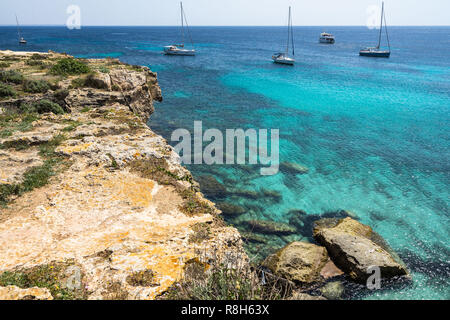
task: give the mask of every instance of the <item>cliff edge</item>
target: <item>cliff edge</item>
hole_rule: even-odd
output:
[[[26,298],[67,299],[155,299],[183,277],[185,266],[191,261],[204,261],[210,259],[232,259],[246,260],[238,230],[224,225],[214,204],[203,197],[189,171],[181,166],[178,156],[163,138],[152,132],[145,123],[154,111],[153,102],[163,100],[156,75],[145,67],[126,65],[114,59],[91,60],[75,59],[65,54],[0,51],[0,297],[16,299]]]

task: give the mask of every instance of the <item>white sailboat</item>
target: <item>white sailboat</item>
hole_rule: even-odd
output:
[[[27,44],[27,41],[21,36],[21,32],[19,23],[17,15],[16,14],[16,18],[17,28],[19,40],[19,44]]]
[[[295,55],[295,51],[293,33],[292,20],[291,7],[289,7],[288,29],[288,38],[286,50],[284,53],[277,53],[272,56],[273,61],[278,64],[293,65],[295,64],[295,59],[293,58]],[[289,54],[290,44],[292,44],[292,57],[289,57]]]
[[[195,56],[196,52],[195,49],[186,49],[185,48],[184,40],[185,36],[185,23],[186,25],[186,30],[190,40],[192,47],[193,48],[194,47],[187,20],[183,7],[183,3],[181,2],[180,1],[181,15],[181,23],[182,43],[180,44],[176,44],[164,47],[164,53],[167,55],[190,56]]]
[[[391,53],[390,48],[390,43],[385,14],[384,5],[384,1],[382,4],[381,22],[379,35],[378,44],[376,47],[371,47],[365,48],[360,50],[360,56],[370,57],[383,58],[389,58]],[[384,22],[387,40],[388,45],[389,49],[385,50],[381,49],[381,43],[383,27],[383,22]]]

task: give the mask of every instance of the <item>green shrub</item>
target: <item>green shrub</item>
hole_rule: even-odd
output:
[[[35,54],[37,53],[33,54],[30,58],[32,60],[44,60],[48,58],[48,56],[40,54]]]
[[[48,81],[44,80],[25,80],[23,84],[23,88],[25,92],[32,93],[45,93],[50,89],[50,85]]]
[[[10,65],[10,63],[5,62],[1,62],[0,60],[0,68],[8,68]]]
[[[30,59],[26,61],[26,65],[31,66],[36,66],[42,69],[45,69],[48,65],[44,61],[38,60],[34,60]]]
[[[4,71],[0,71],[0,82],[9,83],[20,84],[23,82],[24,78],[22,74],[16,71],[12,70],[2,70]]]
[[[3,59],[3,61],[18,61],[21,59],[15,56],[4,56]]]
[[[72,80],[70,88],[74,89],[81,88],[87,88],[102,89],[106,89],[108,88],[105,82],[104,82],[100,80],[95,77],[95,73],[91,73],[86,76],[87,77],[81,78],[76,78]]]
[[[64,113],[64,109],[59,105],[55,103],[45,99],[29,104],[23,104],[19,107],[23,113],[40,113],[38,114],[47,113],[62,114]]]
[[[11,86],[4,84],[0,83],[0,98],[7,97],[14,97],[16,96],[16,92]]]
[[[72,58],[65,58],[58,60],[58,62],[50,69],[50,73],[54,75],[60,75],[64,76],[71,75],[76,75],[88,73],[91,71],[88,65],[76,59]]]
[[[85,79],[86,78],[76,78],[71,81],[70,89],[76,89],[85,87],[86,82]]]
[[[100,72],[103,73],[110,73],[110,70],[104,66],[100,66],[99,69]]]

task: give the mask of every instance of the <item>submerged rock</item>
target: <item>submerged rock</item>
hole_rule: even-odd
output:
[[[293,227],[284,223],[277,222],[266,220],[250,220],[252,221],[247,221],[246,223],[250,229],[254,232],[256,232],[266,234],[270,234],[285,235],[292,234],[296,233],[296,228]]]
[[[266,243],[267,241],[265,237],[259,234],[257,234],[249,232],[242,232],[240,233],[244,241],[251,243]]]
[[[328,283],[320,289],[320,291],[324,297],[330,300],[337,300],[341,299],[341,298],[344,293],[345,289],[343,284],[339,281],[334,281],[336,282],[332,282]]]
[[[262,266],[267,268],[273,272],[276,275],[291,281],[302,284],[311,284],[322,280],[320,274],[321,269],[324,267],[328,259],[328,255],[326,249],[322,247],[313,244],[301,242],[293,242],[267,258],[262,264]]]
[[[309,170],[308,168],[303,166],[296,163],[290,162],[281,162],[280,165],[280,171],[284,173],[295,174],[306,174],[310,171]]]
[[[238,216],[243,214],[247,211],[244,207],[227,202],[222,202],[217,204],[218,209],[222,211],[223,215],[228,216]]]
[[[243,197],[248,199],[252,199],[255,200],[260,198],[260,194],[258,192],[250,190],[238,189],[236,189],[231,191],[232,194],[239,197]]]
[[[290,298],[287,299],[290,300],[294,300],[299,301],[303,300],[307,301],[320,300],[327,300],[327,299],[321,296],[313,296],[302,292],[296,291],[295,291]]]
[[[196,179],[199,183],[202,190],[207,196],[212,198],[215,199],[221,199],[225,197],[227,191],[225,187],[214,177],[210,175],[206,175],[208,176],[201,176]]]
[[[280,202],[282,199],[283,198],[281,193],[277,191],[273,190],[261,189],[261,192],[264,198],[271,200],[272,200],[275,202]]]
[[[369,269],[374,266],[379,267],[383,278],[407,275],[408,271],[404,264],[386,244],[381,237],[374,232],[370,227],[362,224],[351,218],[346,218],[336,222],[335,219],[325,219],[318,221],[313,233],[316,240],[327,248],[329,254],[334,263],[341,269],[348,274],[355,280],[361,282],[365,282],[372,273]]]

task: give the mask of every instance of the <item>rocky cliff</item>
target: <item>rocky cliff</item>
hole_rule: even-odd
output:
[[[151,131],[145,124],[154,110],[153,102],[163,100],[156,75],[145,67],[127,65],[113,59],[93,60],[78,60],[66,55],[53,53],[19,53],[0,50],[0,294],[3,298],[84,299],[155,299],[184,276],[185,265],[191,261],[219,259],[231,264],[230,257],[243,261],[247,259],[242,249],[241,237],[235,229],[222,223],[217,210],[212,203],[204,199],[190,173],[179,164],[179,158],[165,140]]]

